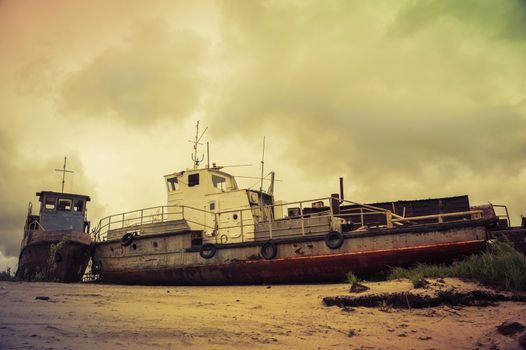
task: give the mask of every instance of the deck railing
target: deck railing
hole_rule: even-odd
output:
[[[214,225],[207,225],[206,222],[196,221],[195,215],[211,213],[201,209],[185,206],[176,206],[159,206],[146,208],[112,215],[101,219],[97,227],[92,232],[95,241],[100,241],[105,240],[109,231],[123,229],[131,229],[139,227],[143,225],[159,223],[175,220],[184,220],[197,225],[204,229],[215,229]]]
[[[420,220],[436,220],[440,223],[445,218],[460,217],[460,220],[464,220],[466,216],[481,214],[482,210],[476,210],[453,213],[446,213],[422,216],[405,217],[405,209],[401,216],[389,210],[347,200],[343,200],[333,197],[325,197],[310,200],[282,203],[276,203],[272,205],[257,205],[217,212],[186,206],[158,206],[112,215],[102,219],[92,233],[95,241],[107,240],[108,231],[123,229],[131,230],[146,224],[160,223],[175,220],[184,220],[195,228],[208,231],[210,237],[215,237],[216,243],[226,243],[222,232],[229,231],[230,233],[226,239],[239,239],[245,241],[247,235],[253,236],[256,226],[260,229],[266,227],[269,239],[273,239],[273,222],[287,220],[299,220],[301,229],[299,234],[306,235],[315,224],[311,224],[307,219],[314,217],[319,218],[341,218],[347,223],[353,223],[354,229],[366,228],[367,223],[366,216],[373,215],[379,215],[383,221],[376,226],[389,228],[411,224]],[[346,205],[354,208],[341,208]],[[285,209],[287,216],[282,215]]]

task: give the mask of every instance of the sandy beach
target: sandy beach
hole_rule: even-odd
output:
[[[460,307],[442,306],[426,309],[358,308],[346,309],[324,306],[322,298],[328,296],[349,295],[349,284],[203,287],[127,286],[92,284],[73,284],[10,282],[0,282],[0,349],[175,349],[179,348],[210,349],[248,348],[257,349],[454,349],[521,349],[518,340],[524,331],[511,335],[501,335],[496,328],[505,321],[526,324],[526,303],[503,302],[487,307]],[[370,289],[367,293],[409,291],[414,288],[409,281],[401,281],[365,283]],[[458,290],[481,289],[481,287],[454,279],[446,279],[447,287]]]

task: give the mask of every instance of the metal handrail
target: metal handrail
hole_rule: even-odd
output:
[[[113,229],[119,229],[152,223],[169,221],[168,218],[176,215],[189,222],[212,230],[212,234],[218,239],[218,230],[240,228],[240,234],[228,238],[243,238],[252,231],[244,228],[251,226],[255,231],[256,224],[268,224],[269,237],[272,237],[272,223],[275,219],[275,208],[294,207],[299,206],[300,211],[298,216],[287,216],[282,219],[301,219],[301,234],[305,235],[305,219],[311,216],[349,218],[355,216],[360,216],[363,227],[365,215],[385,215],[387,229],[397,225],[401,225],[405,222],[427,219],[436,219],[440,220],[444,217],[454,217],[482,213],[478,210],[465,212],[438,214],[425,216],[409,217],[401,216],[386,209],[347,200],[338,200],[339,204],[346,203],[359,206],[359,208],[344,209],[338,213],[334,213],[330,201],[336,199],[332,197],[325,197],[308,200],[265,205],[245,206],[236,209],[232,209],[219,212],[213,212],[198,208],[181,205],[163,206],[152,207],[111,215],[100,220],[98,225],[93,231],[94,236],[98,241],[104,233],[108,233],[112,229],[112,225],[119,226]],[[325,211],[305,214],[305,203],[323,202],[323,207],[328,209]],[[221,226],[221,216],[239,212],[240,221],[231,225]],[[199,222],[189,215],[191,211],[213,216],[213,226],[206,225],[206,220]],[[325,206],[325,201],[329,201],[329,205]],[[243,214],[248,211],[248,216]],[[248,220],[249,216],[253,220]]]
[[[214,228],[205,224],[191,220],[184,216],[185,207],[187,210],[201,212],[205,214],[215,214],[213,213],[202,209],[186,206],[175,205],[171,206],[164,206],[150,207],[112,215],[100,219],[98,226],[91,232],[98,241],[103,234],[108,232],[113,229],[119,229],[136,226],[152,223],[168,221],[168,215],[181,215],[182,219],[189,221],[207,228]],[[117,225],[118,227],[112,229],[112,225]],[[150,214],[149,211],[154,211],[158,211]],[[175,209],[174,211],[170,211],[170,209]],[[136,222],[132,224],[131,222]]]
[[[40,223],[39,220],[34,220],[32,221],[28,224],[26,226],[26,230],[30,230],[29,227],[34,223],[36,223],[38,227],[41,227],[39,228],[43,231],[47,231],[46,230]]]
[[[169,214],[177,214],[180,212],[164,212],[164,209],[165,208],[181,208],[181,209],[185,207],[192,210],[199,211],[206,213],[212,213],[201,209],[192,207],[175,205],[173,206],[160,206],[141,209],[112,215],[104,218],[99,221],[99,225],[101,229],[109,224],[119,222],[124,220],[115,221],[111,221],[112,218],[126,218],[126,215],[137,213],[141,213],[141,215],[139,216],[129,218],[126,220],[137,220],[142,218],[146,218],[161,217],[161,221]],[[143,211],[152,210],[154,209],[163,211],[163,212],[146,215],[145,216]],[[108,224],[102,225],[102,221],[103,222],[107,220]]]
[[[490,202],[490,206],[492,207],[496,217],[499,219],[506,219],[508,223],[509,226],[511,226],[511,221],[510,219],[508,210],[506,205],[502,205],[494,204]],[[495,210],[495,208],[504,208],[505,212],[505,214],[497,214]]]
[[[422,216],[408,217],[400,219],[395,219],[391,220],[394,222],[401,221],[414,221],[418,220],[437,219],[447,217],[453,217],[470,215],[475,214],[481,214],[483,210],[471,210],[471,211],[449,213],[447,213],[428,215]]]

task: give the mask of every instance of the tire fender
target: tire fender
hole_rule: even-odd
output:
[[[214,244],[209,243],[205,243],[207,244],[202,245],[199,252],[200,256],[205,259],[209,259],[213,257],[216,254],[217,248]]]
[[[135,234],[133,233],[126,233],[121,239],[121,245],[123,246],[127,246],[131,244],[134,238]]]
[[[274,258],[277,254],[277,247],[276,243],[272,241],[268,241],[261,246],[261,254],[266,260],[270,260]]]
[[[326,235],[325,240],[325,242],[327,246],[331,249],[337,249],[341,247],[343,245],[344,239],[343,235],[340,232],[336,231],[331,231]]]

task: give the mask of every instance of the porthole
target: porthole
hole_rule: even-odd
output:
[[[132,246],[132,247],[135,251],[137,249],[137,245],[134,243]]]
[[[238,219],[238,216],[236,212],[234,215],[233,213],[233,219],[236,220]]]

